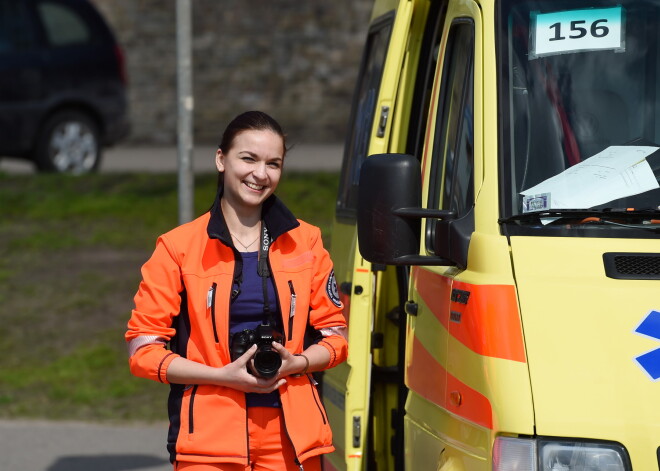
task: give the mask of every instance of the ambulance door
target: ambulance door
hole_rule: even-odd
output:
[[[475,157],[482,153],[475,149],[480,141],[479,118],[475,112],[475,100],[481,100],[474,79],[480,38],[481,17],[478,6],[470,0],[450,1],[443,27],[439,63],[435,79],[432,110],[428,122],[422,167],[424,175],[422,203],[426,208],[455,211],[457,217],[451,223],[460,226],[451,248],[438,246],[437,231],[443,230],[444,221],[425,219],[422,225],[422,254],[450,258],[454,266],[416,266],[411,271],[410,300],[407,306],[409,325],[407,340],[406,383],[410,390],[406,404],[405,429],[405,469],[473,469],[473,460],[479,462],[488,438],[487,429],[479,426],[467,433],[473,409],[456,407],[465,399],[456,388],[456,379],[449,370],[452,359],[448,348],[452,331],[452,323],[459,322],[456,306],[465,301],[466,292],[454,288],[454,280],[467,266],[467,250],[474,227]],[[473,447],[469,453],[459,459],[452,453],[455,437],[447,438],[457,433],[461,440],[471,440]],[[476,173],[482,172],[480,164]]]
[[[335,452],[324,457],[325,470],[359,470],[366,469],[372,365],[372,335],[375,313],[376,273],[371,264],[361,257],[357,248],[356,218],[357,188],[360,167],[366,156],[389,149],[392,116],[395,111],[398,86],[403,67],[414,3],[423,3],[419,0],[376,0],[357,83],[345,147],[331,246],[331,253],[349,330],[349,356],[347,362],[324,373],[322,381],[322,394],[332,430]]]
[[[367,469],[388,470],[402,470],[405,455],[403,422],[408,391],[404,381],[406,317],[405,304],[408,299],[409,267],[401,266],[379,266],[376,277],[375,312],[372,336],[372,355],[370,418],[368,436],[368,446]],[[414,6],[407,48],[399,81],[388,152],[410,154],[421,158],[435,72],[447,0],[417,2]]]

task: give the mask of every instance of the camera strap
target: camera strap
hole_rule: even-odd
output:
[[[259,249],[258,264],[258,274],[262,280],[264,307],[263,309],[264,313],[264,324],[273,325],[274,317],[274,313],[271,312],[268,301],[268,293],[267,284],[270,277],[270,271],[268,261],[268,255],[271,239],[264,221],[262,219],[261,226],[261,233]]]

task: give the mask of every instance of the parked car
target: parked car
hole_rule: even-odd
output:
[[[101,164],[102,147],[114,144],[129,133],[127,98],[127,78],[123,52],[106,22],[96,8],[86,0],[0,0],[0,156],[24,158],[32,161],[38,171],[80,174],[95,171]]]

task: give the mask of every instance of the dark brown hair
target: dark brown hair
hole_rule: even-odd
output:
[[[282,139],[284,147],[284,151],[286,154],[286,137],[281,127],[277,121],[266,113],[259,111],[248,111],[239,115],[232,120],[224,131],[219,147],[224,154],[228,153],[232,146],[234,140],[237,135],[244,131],[251,130],[256,130],[260,131],[267,130],[279,135]]]

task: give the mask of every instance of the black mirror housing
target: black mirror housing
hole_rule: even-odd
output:
[[[392,265],[406,265],[405,256],[419,255],[420,239],[420,220],[416,218],[409,218],[396,213],[395,211],[410,208],[419,208],[421,204],[421,169],[418,160],[413,156],[402,154],[376,154],[368,157],[362,165],[359,182],[358,193],[357,223],[359,250],[363,257],[370,262]]]

